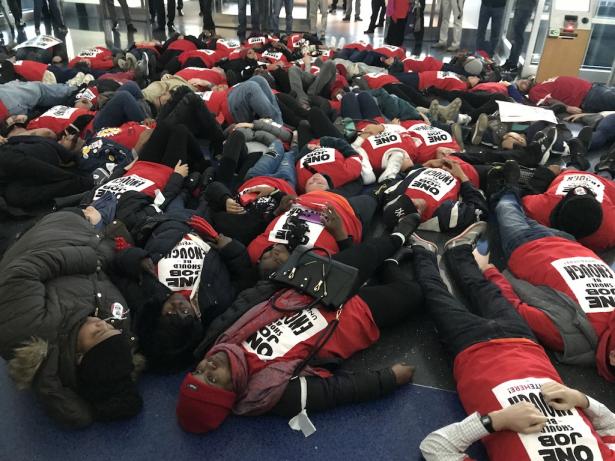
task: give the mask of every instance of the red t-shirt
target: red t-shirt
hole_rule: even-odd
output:
[[[245,206],[253,202],[256,198],[258,194],[256,193],[246,192],[247,189],[258,186],[271,186],[287,195],[296,195],[294,188],[286,181],[282,179],[265,176],[257,176],[249,179],[239,186],[237,190],[238,192],[240,201],[242,206]]]
[[[321,334],[336,317],[337,312],[315,307],[288,313],[250,336],[241,344],[245,352],[250,376],[273,363],[307,358],[320,339]],[[346,359],[355,353],[368,347],[379,339],[379,330],[374,321],[369,306],[356,294],[345,303],[336,329],[315,356],[324,359]],[[277,305],[283,305],[289,289],[276,300]]]
[[[329,176],[334,188],[340,187],[347,183],[355,180],[359,178],[361,173],[361,161],[359,155],[353,155],[349,157],[345,157],[338,151],[331,147],[318,147],[300,158],[296,163],[297,181],[297,185],[300,190],[305,190],[306,183],[316,172],[325,175]],[[318,143],[318,141],[312,141],[312,143]]]
[[[615,246],[615,183],[596,175],[579,171],[566,171],[555,178],[546,192],[542,194],[525,196],[522,201],[528,216],[546,226],[550,226],[551,213],[565,195],[572,189],[576,187],[585,187],[593,192],[596,196],[597,201],[601,204],[603,215],[602,223],[596,232],[579,240],[586,246],[596,251],[605,250]]]
[[[113,58],[113,53],[109,49],[102,47],[96,47],[88,49],[82,51],[77,55],[68,63],[68,67],[73,68],[78,62],[85,61],[89,61],[91,70],[107,70],[114,67]]]
[[[187,60],[192,58],[196,58],[200,60],[203,64],[205,66],[209,68],[214,67],[216,63],[228,55],[225,52],[221,51],[206,49],[196,49],[182,52],[178,57],[178,60],[183,67],[185,65]]]
[[[360,40],[359,41],[353,42],[347,44],[342,48],[347,49],[353,49],[361,51],[367,50],[371,50],[372,49],[372,45],[366,41]]]
[[[112,192],[118,197],[128,191],[136,191],[141,192],[151,197],[156,197],[156,190],[163,191],[174,169],[162,164],[139,160],[122,177],[114,179],[104,184],[97,189],[94,196],[94,200],[98,199],[106,192]]]
[[[362,228],[361,223],[347,200],[343,197],[335,193],[324,191],[315,191],[299,196],[300,204],[293,206],[289,211],[274,219],[267,227],[265,231],[251,242],[248,247],[248,253],[253,263],[257,262],[266,249],[276,243],[288,244],[286,223],[289,217],[299,215],[302,208],[318,211],[329,203],[339,214],[348,235],[356,242],[360,242],[362,238]],[[306,221],[309,228],[304,244],[307,249],[316,246],[325,248],[334,253],[338,252],[339,248],[334,238],[324,227],[321,223]]]
[[[225,122],[231,125],[234,121],[228,105],[228,95],[232,88],[225,89],[227,90],[207,91],[198,94],[200,95],[209,111],[215,116],[217,121],[221,124]]]
[[[176,39],[168,45],[167,50],[174,50],[183,52],[197,49],[197,47],[192,41],[184,39]]]
[[[408,129],[408,133],[415,139],[416,149],[412,154],[411,158],[416,163],[422,163],[435,158],[438,148],[443,147],[452,149],[456,152],[461,151],[461,148],[449,133],[439,128],[426,124],[422,121],[411,120],[407,121],[401,121],[402,125]]]
[[[385,55],[385,56],[400,59],[400,60],[405,58],[406,52],[405,48],[385,44],[372,50],[376,52]]]
[[[378,89],[388,84],[401,82],[395,77],[385,72],[381,72],[379,73],[368,73],[362,76],[363,78],[368,85],[370,89]]]
[[[47,69],[48,65],[40,62],[27,60],[21,60],[13,63],[13,65],[15,72],[24,79],[28,81],[43,81],[44,74]]]
[[[461,79],[458,75],[452,72],[438,71],[419,72],[419,83],[418,90],[425,90],[432,87],[448,91],[466,91],[468,87],[467,83]]]
[[[426,56],[423,58],[414,58],[410,57],[403,59],[404,72],[413,72],[417,73],[429,71],[437,71],[442,70],[443,62],[431,56]]]
[[[497,82],[486,82],[484,83],[480,83],[467,91],[472,92],[478,92],[497,93],[502,94],[508,96],[508,86],[504,84]]]
[[[75,108],[64,106],[55,106],[50,109],[38,117],[30,121],[27,126],[28,130],[40,128],[48,128],[58,135],[60,134],[79,117],[83,115],[95,115],[95,113],[81,108]]]
[[[362,140],[360,144],[355,143],[358,149],[362,149],[367,155],[372,167],[376,172],[380,172],[386,168],[386,163],[390,154],[401,151],[408,154],[411,159],[415,157],[417,148],[415,143],[411,135],[404,131],[384,131],[380,134],[370,136]]]
[[[592,87],[592,83],[577,77],[564,76],[555,77],[538,84],[531,88],[528,94],[530,101],[538,105],[547,104],[549,99],[553,99],[562,102],[567,105],[575,107],[581,107],[585,98]]]
[[[541,461],[563,459],[562,455],[571,459],[615,460],[615,454],[605,443],[612,443],[613,437],[602,437],[596,433],[589,420],[581,410],[557,411],[547,405],[540,391],[540,386],[549,380],[563,382],[542,348],[528,339],[498,339],[475,344],[458,354],[454,363],[454,373],[460,399],[467,414],[477,412],[482,415],[504,408],[518,402],[531,402],[549,419],[545,429],[539,434],[521,434],[511,431],[496,432],[482,439],[490,461]],[[577,453],[577,457],[563,453]]]
[[[423,199],[426,204],[425,209],[421,215],[421,221],[424,222],[430,219],[442,203],[448,200],[458,200],[461,182],[446,170],[438,168],[421,168],[419,173],[415,175],[408,185],[405,191],[405,195],[411,199]]]
[[[220,73],[215,70],[203,68],[195,67],[188,67],[178,71],[175,75],[183,78],[187,81],[194,79],[200,79],[205,80],[215,85],[225,84],[227,83],[225,75]]]
[[[133,121],[122,124],[120,127],[110,127],[104,128],[95,133],[94,137],[101,137],[109,139],[129,149],[134,149],[142,133],[147,130],[152,129],[147,126]]]

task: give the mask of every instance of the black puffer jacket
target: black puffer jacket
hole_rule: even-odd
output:
[[[110,317],[111,304],[118,302],[126,307],[126,301],[104,272],[113,255],[112,248],[83,217],[71,212],[58,212],[45,217],[21,237],[5,254],[0,263],[0,355],[9,362],[8,369],[18,388],[32,388],[51,417],[71,427],[85,427],[94,420],[90,405],[77,394],[76,361],[76,344],[78,331],[85,320],[97,310],[100,318]],[[121,329],[127,326],[117,324]]]

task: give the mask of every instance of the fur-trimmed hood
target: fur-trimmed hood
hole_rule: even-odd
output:
[[[9,375],[14,382],[17,388],[21,390],[30,388],[33,380],[39,368],[46,358],[48,351],[48,342],[40,338],[33,337],[22,346],[14,350],[14,357],[8,363],[8,371]]]

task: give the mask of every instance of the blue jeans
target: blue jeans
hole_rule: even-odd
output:
[[[608,87],[602,84],[594,84],[584,99],[582,105],[582,109],[586,112],[592,112],[611,111],[615,110],[615,87]]]
[[[238,25],[237,34],[241,41],[245,40],[246,36],[247,22],[247,0],[238,0]],[[259,11],[258,8],[257,0],[250,0],[251,18],[251,28],[253,33],[260,33],[258,18]]]
[[[131,121],[140,122],[147,118],[144,112],[128,88],[124,89],[120,88],[115,94],[96,115],[93,123],[93,127],[95,131],[108,127],[118,127],[127,122]]]
[[[501,32],[503,15],[505,8],[503,7],[489,7],[481,4],[479,16],[479,21],[477,29],[477,34],[476,49],[485,51],[492,57],[493,53],[499,41]],[[489,42],[485,41],[485,37],[487,25],[491,19],[491,27],[490,40]]]
[[[286,25],[285,34],[291,34],[292,30],[293,19],[292,14],[294,4],[294,0],[273,0],[273,10],[271,18],[271,29],[273,33],[279,33],[279,23],[280,13],[283,5],[285,9],[285,27]]]
[[[233,118],[237,122],[251,122],[255,119],[262,118],[269,118],[278,123],[283,124],[281,111],[268,83],[262,76],[255,76],[244,82],[243,82],[234,87],[228,95],[228,106]]]
[[[259,176],[266,176],[281,179],[286,181],[296,188],[296,171],[294,165],[294,156],[293,151],[285,152],[281,141],[277,140],[270,145],[268,151],[264,153],[256,163],[246,173],[245,179],[248,179]]]
[[[593,134],[591,143],[590,150],[595,150],[600,148],[608,144],[612,144],[615,140],[615,114],[611,114],[600,121],[597,126]]]
[[[37,106],[41,106],[46,108],[67,103],[67,99],[76,91],[76,88],[65,84],[46,84],[39,82],[31,82],[11,81],[7,83],[0,85],[0,99],[10,115],[26,115]]]
[[[523,50],[525,39],[525,30],[531,17],[533,10],[523,9],[515,9],[512,25],[512,47],[507,62],[512,65],[517,65],[519,60],[520,55]]]
[[[528,242],[548,237],[562,237],[572,240],[576,240],[570,234],[554,229],[545,226],[527,217],[520,203],[517,195],[512,192],[506,192],[500,199],[495,209],[497,222],[503,251],[507,262],[515,249]]]

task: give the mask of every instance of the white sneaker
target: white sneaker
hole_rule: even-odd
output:
[[[66,82],[69,86],[78,87],[82,84],[85,77],[85,74],[82,72],[78,72],[74,77]]]
[[[457,123],[458,123],[465,126],[466,125],[468,125],[471,121],[472,120],[470,116],[465,114],[461,114],[461,112],[457,117]]]
[[[343,48],[345,44],[345,37],[341,37],[338,42],[336,48],[339,49],[343,49]]]

